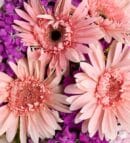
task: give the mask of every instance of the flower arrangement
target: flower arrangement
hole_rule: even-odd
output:
[[[129,14],[130,10],[130,1],[128,0],[50,0],[1,0],[0,3],[0,143],[130,143],[130,64],[130,18]]]

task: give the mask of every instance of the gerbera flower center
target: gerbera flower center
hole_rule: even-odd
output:
[[[100,15],[103,19],[107,19],[107,16],[101,12],[99,12],[99,17]]]
[[[58,41],[60,40],[62,35],[60,31],[58,30],[54,30],[50,33],[52,41],[55,41],[53,42]]]
[[[45,52],[52,54],[59,54],[59,52],[60,52],[66,49],[66,48],[70,48],[72,45],[72,35],[73,31],[72,33],[72,28],[70,20],[66,18],[55,17],[55,19],[51,20],[49,19],[48,21],[46,18],[46,26],[44,26],[45,24],[44,18],[40,18],[38,19],[38,23],[41,28],[44,28],[44,42],[43,40],[41,41],[40,42],[42,46],[43,47]]]
[[[113,105],[121,99],[120,97],[121,93],[122,86],[123,82],[123,78],[121,73],[118,71],[114,71],[108,70],[110,71],[107,71],[100,77],[99,82],[97,88],[97,97],[99,101],[99,103],[105,106],[108,106]]]
[[[9,84],[8,91],[9,89],[8,105],[9,109],[18,115],[22,115],[27,113],[28,112],[32,112],[38,109],[39,109],[39,107],[43,105],[46,97],[50,94],[48,89],[47,89],[43,83],[36,79],[29,77],[23,80],[17,79],[13,81]]]

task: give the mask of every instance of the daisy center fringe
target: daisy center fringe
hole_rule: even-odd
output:
[[[101,104],[106,107],[111,106],[115,106],[117,102],[119,102],[121,99],[120,94],[121,96],[122,90],[123,80],[124,80],[122,75],[119,71],[107,70],[109,71],[105,71],[103,75],[100,77],[97,87],[97,96],[96,96],[98,99],[100,104]]]
[[[13,112],[17,114],[18,115],[23,115],[29,112],[32,112],[38,110],[42,105],[43,107],[44,102],[48,95],[49,97],[51,94],[47,88],[44,84],[44,83],[38,80],[31,77],[29,77],[23,80],[17,79],[11,82],[8,87],[9,96],[7,100],[9,109]]]

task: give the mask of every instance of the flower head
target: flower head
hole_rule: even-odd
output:
[[[0,135],[4,134],[6,132],[7,141],[12,142],[16,134],[18,127],[20,130],[20,139],[21,143],[26,143],[26,139],[27,135],[29,135],[35,143],[39,143],[39,138],[43,139],[46,138],[50,138],[54,136],[55,132],[55,130],[57,130],[61,129],[59,125],[58,126],[58,122],[62,122],[61,118],[60,118],[58,113],[57,110],[63,112],[69,112],[65,102],[66,97],[65,96],[61,94],[61,87],[58,85],[60,81],[61,77],[55,76],[55,73],[48,75],[46,79],[44,74],[43,67],[44,69],[43,60],[39,61],[35,61],[35,62],[28,58],[28,60],[24,59],[20,59],[17,64],[17,65],[11,62],[9,63],[11,67],[15,73],[17,77],[17,78],[14,79],[2,72],[0,72],[0,101],[3,102],[7,103],[0,108],[0,114],[2,115],[0,119]],[[28,48],[28,53],[30,52]]]
[[[114,41],[110,47],[110,51],[106,60],[102,47],[98,44],[94,45],[90,45],[88,54],[90,59],[91,64],[83,62],[81,62],[81,69],[84,71],[75,75],[76,80],[76,84],[69,85],[65,90],[65,92],[73,94],[79,94],[75,96],[68,97],[67,101],[71,104],[70,110],[74,110],[81,109],[77,115],[75,119],[75,123],[83,121],[82,126],[82,131],[86,133],[87,129],[91,137],[98,131],[101,138],[105,137],[107,139],[115,139],[117,135],[118,129],[118,123],[122,124],[121,125],[123,130],[129,131],[130,127],[130,111],[129,113],[130,105],[130,98],[129,94],[130,88],[130,83],[129,79],[130,71],[130,62],[129,58],[130,52],[129,47],[125,46],[122,49],[122,44]]]
[[[110,42],[112,38],[113,38],[120,42],[126,43],[126,42],[128,43],[130,39],[129,32],[130,34],[130,25],[129,21],[130,17],[129,14],[130,8],[130,4],[129,0],[121,0],[123,1],[117,0],[89,0],[89,5],[90,15],[96,17],[100,17],[100,18],[97,22],[102,29],[105,34],[105,41],[106,39],[109,43]]]
[[[66,71],[68,67],[69,61],[68,63],[69,60],[73,62],[79,62],[84,59],[83,53],[86,53],[85,46],[82,44],[86,44],[94,42],[99,39],[103,37],[103,34],[99,28],[94,22],[95,22],[95,18],[86,17],[86,13],[88,12],[88,5],[86,0],[84,0],[80,3],[78,7],[74,8],[73,7],[71,3],[71,0],[58,0],[55,5],[54,10],[50,11],[48,11],[41,5],[39,0],[35,1],[34,0],[30,0],[29,4],[25,3],[24,4],[24,5],[26,12],[19,9],[16,9],[17,14],[25,20],[16,20],[14,21],[16,25],[15,24],[14,28],[21,33],[17,34],[22,38],[23,42],[28,46],[35,46],[35,47],[43,49],[45,54],[49,57],[50,61],[49,67],[50,69],[55,68],[58,73]]]

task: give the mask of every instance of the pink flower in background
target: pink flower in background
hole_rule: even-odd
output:
[[[102,29],[105,34],[105,41],[106,39],[109,43],[110,42],[112,38],[116,39],[117,41],[125,43],[129,43],[130,39],[130,34],[129,36],[130,30],[130,15],[129,17],[130,9],[130,1],[128,0],[93,0],[88,0],[89,5],[90,15],[96,17],[100,17],[98,21],[97,22],[98,24]]]
[[[129,60],[130,52],[129,47],[125,46],[123,49],[121,43],[117,43],[114,41],[110,47],[108,55],[106,59],[102,49],[101,45],[97,43],[96,45],[91,44],[89,50],[88,54],[90,59],[91,64],[83,62],[81,62],[81,68],[83,72],[75,74],[76,84],[68,85],[65,90],[66,93],[74,94],[75,96],[68,97],[67,101],[71,104],[70,109],[72,111],[79,109],[81,109],[77,115],[75,119],[75,123],[79,123],[79,122],[83,121],[82,126],[82,132],[88,132],[91,137],[98,131],[101,138],[105,137],[107,139],[115,139],[117,135],[118,129],[117,124],[120,123],[123,130],[129,131],[130,129],[130,91],[130,58]]]
[[[0,9],[4,4],[4,0],[0,0]]]
[[[84,59],[83,53],[86,53],[86,46],[82,45],[84,44],[88,44],[94,42],[103,37],[103,34],[98,26],[94,23],[96,20],[96,18],[92,18],[85,16],[88,12],[88,5],[86,0],[82,1],[77,8],[73,8],[72,3],[71,5],[71,0],[59,0],[57,1],[53,12],[48,11],[41,5],[39,0],[35,1],[36,0],[30,0],[29,4],[25,3],[24,4],[24,5],[26,12],[22,10],[18,9],[16,9],[16,13],[24,20],[16,20],[14,21],[16,25],[15,24],[14,28],[21,33],[16,35],[22,38],[23,42],[28,46],[35,46],[36,48],[40,48],[44,50],[44,54],[46,54],[49,59],[50,64],[49,65],[50,70],[56,68],[56,72],[59,73],[63,72],[63,73],[67,71],[69,63],[69,61],[75,62],[79,62]]]
[[[118,135],[115,140],[109,142],[112,143],[130,143],[130,133],[128,133],[125,131],[120,131]]]
[[[61,94],[61,87],[59,84],[61,77],[55,76],[55,72],[45,78],[44,79],[43,64],[43,60],[39,61],[35,61],[35,62],[30,59],[26,60],[27,59],[22,59],[17,62],[17,65],[11,62],[9,63],[11,67],[15,73],[17,77],[14,79],[2,72],[0,72],[0,101],[8,103],[0,108],[0,115],[2,115],[0,118],[0,135],[6,133],[6,137],[9,142],[12,142],[17,132],[18,127],[19,128],[20,134],[20,143],[27,143],[27,134],[31,137],[34,143],[39,143],[39,138],[43,139],[48,138],[52,138],[55,134],[55,130],[59,130],[61,129],[58,123],[62,121],[58,114],[57,110],[63,112],[69,112],[66,101],[66,97]],[[29,48],[27,53],[30,53]]]

